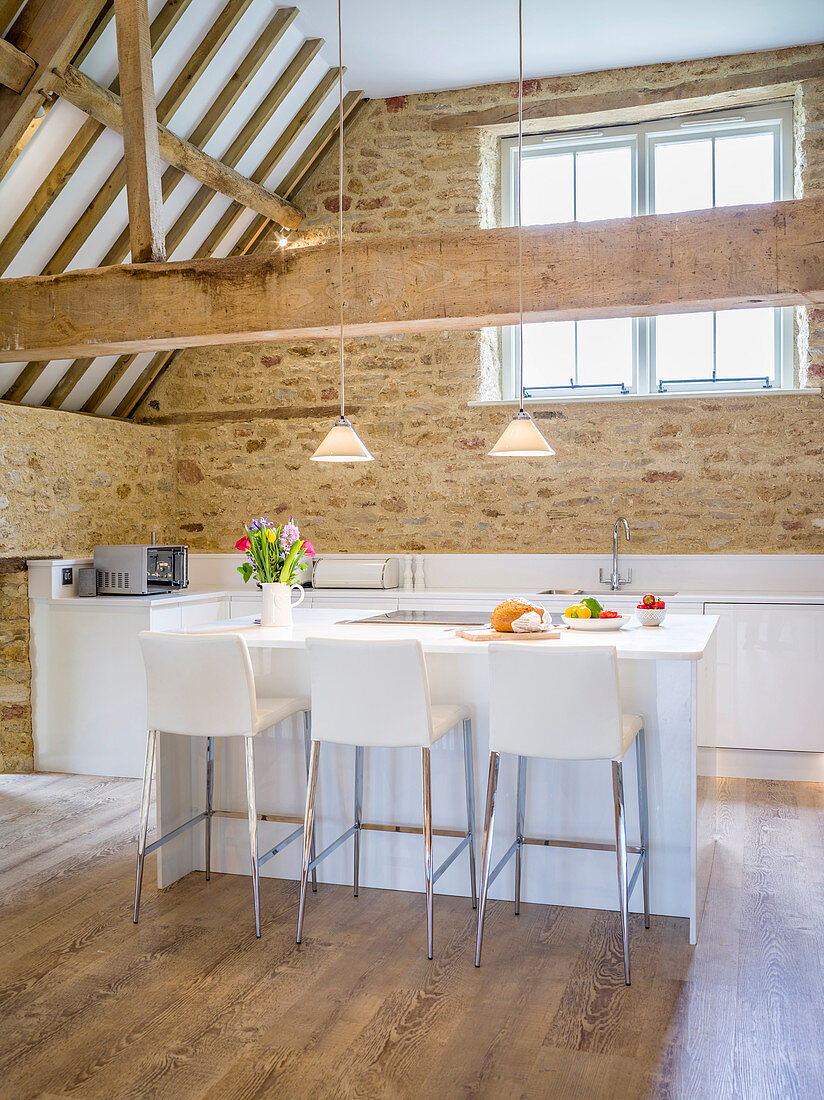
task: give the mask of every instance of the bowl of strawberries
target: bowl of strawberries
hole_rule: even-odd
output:
[[[661,625],[667,615],[665,601],[652,594],[645,594],[636,609],[636,615],[641,625],[645,627],[657,627]]]

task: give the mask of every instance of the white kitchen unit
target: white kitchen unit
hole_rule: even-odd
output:
[[[682,616],[667,631],[634,627],[599,635],[566,631],[558,641],[530,643],[545,647],[609,645],[617,646],[624,708],[645,717],[648,746],[651,899],[653,913],[688,917],[690,941],[695,943],[714,845],[714,784],[700,781],[696,741],[709,738],[714,720],[714,617]],[[306,636],[357,638],[419,637],[424,647],[434,703],[466,703],[472,708],[478,829],[485,791],[488,755],[488,693],[487,644],[459,640],[447,627],[342,624],[365,613],[361,606],[344,610],[297,609],[294,628],[264,629],[250,623],[215,624],[212,629],[241,630],[251,649],[258,691],[267,696],[309,693]],[[614,825],[610,767],[591,762],[559,762],[531,761],[527,797],[527,831],[531,834],[614,842]],[[534,902],[615,909],[617,896],[613,853],[530,847],[524,859],[523,898]],[[379,823],[421,823],[419,750],[375,750],[366,752],[364,819]],[[263,812],[302,814],[305,788],[305,764],[301,724],[294,720],[260,736],[256,749],[258,809]],[[204,747],[182,737],[162,736],[158,770],[158,828],[166,834],[203,808]],[[361,844],[361,884],[375,887],[421,891],[423,862],[420,835],[367,832]],[[354,749],[324,744],[321,754],[318,803],[318,851],[351,825]],[[461,737],[453,731],[432,749],[433,811],[436,826],[460,828],[464,813]],[[216,745],[215,806],[232,811],[244,807],[245,787],[242,742],[226,738]],[[219,819],[212,834],[212,867],[223,872],[249,874],[248,839],[243,819]],[[158,851],[161,887],[203,865],[203,830],[192,828]],[[494,858],[511,843],[515,809],[515,760],[505,757],[501,768]],[[318,867],[320,881],[351,883],[353,849],[345,844]],[[280,878],[298,877],[299,846],[292,846],[265,865],[263,873]],[[438,893],[468,894],[466,859],[458,859],[438,882]],[[626,783],[629,834],[638,837],[634,754],[628,754]],[[260,829],[261,852],[281,839],[288,827],[265,822]],[[512,874],[499,877],[490,896],[513,898]],[[307,928],[312,928],[314,897],[307,902]]]
[[[183,596],[71,598],[62,599],[34,598],[30,599],[33,721],[36,770],[123,777],[140,777],[143,772],[146,730],[145,674],[137,636],[141,630],[181,630],[228,618],[230,601],[220,594],[200,595],[190,592]]]
[[[707,613],[719,616],[718,639],[718,708],[716,747],[729,749],[798,751],[824,753],[824,609],[818,605],[792,604],[730,603],[717,602],[705,604]]]

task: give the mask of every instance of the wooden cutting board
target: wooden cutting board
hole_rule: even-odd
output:
[[[505,632],[499,632],[489,627],[468,629],[459,628],[455,632],[455,636],[466,640],[483,642],[494,641],[537,641],[554,640],[560,638],[560,630],[553,630],[527,633]]]

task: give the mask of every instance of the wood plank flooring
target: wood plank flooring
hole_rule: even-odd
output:
[[[684,920],[654,917],[649,932],[632,919],[633,986],[623,985],[617,917],[612,913],[525,905],[518,919],[504,902],[490,904],[482,970],[473,968],[474,915],[467,900],[436,897],[436,959],[426,961],[423,896],[364,890],[356,901],[348,888],[324,886],[308,901],[304,945],[295,945],[296,894],[294,882],[262,881],[263,940],[254,938],[249,879],[193,874],[161,894],[153,884],[153,860],[148,864],[140,926],[129,922],[139,785],[137,781],[43,775],[0,777],[0,1098],[64,1097],[248,1100],[265,1097],[362,1098],[680,1098],[756,1100],[824,1098],[824,785],[719,779],[719,842],[700,944],[689,949]]]

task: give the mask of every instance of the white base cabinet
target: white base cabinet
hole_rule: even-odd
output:
[[[790,604],[727,604],[721,602],[704,604],[706,614],[718,615],[717,646],[718,658],[716,747],[726,748],[824,752],[824,609],[818,605]]]

